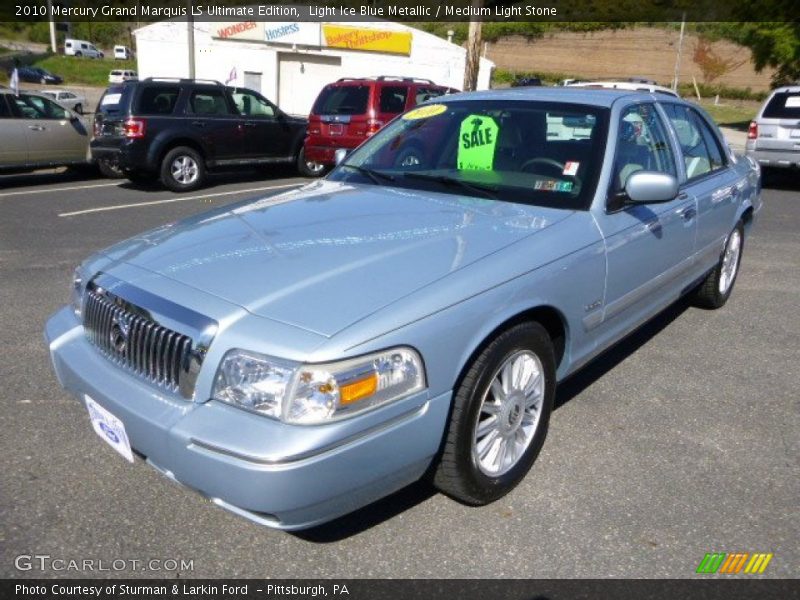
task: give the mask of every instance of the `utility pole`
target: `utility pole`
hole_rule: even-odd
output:
[[[56,36],[55,24],[54,19],[52,7],[52,0],[47,0],[47,5],[49,25],[50,41],[51,45],[51,49],[54,54],[57,53]]]
[[[194,22],[192,10],[192,0],[187,0],[187,26],[188,48],[189,79],[195,79],[195,62],[194,39]]]
[[[484,4],[484,0],[472,0],[471,5],[474,14],[470,18],[467,43],[464,82],[463,87],[464,91],[472,91],[476,90],[480,61],[480,51],[481,41],[482,21],[479,15]]]
[[[677,91],[678,84],[679,80],[681,59],[682,53],[682,48],[684,37],[686,17],[685,11],[682,16],[682,20],[681,25],[675,66],[673,83],[672,87],[673,91]]]

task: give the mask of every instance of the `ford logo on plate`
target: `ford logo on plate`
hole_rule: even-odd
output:
[[[106,423],[102,422],[98,424],[105,434],[112,442],[117,444],[120,443],[120,439],[114,430],[109,427]]]

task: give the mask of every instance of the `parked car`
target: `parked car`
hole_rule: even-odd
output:
[[[746,154],[756,160],[762,167],[787,169],[800,167],[800,85],[779,88],[773,91],[749,126],[748,137],[746,144]]]
[[[110,71],[108,79],[109,83],[124,83],[122,82],[137,80],[138,76],[137,72],[133,70],[115,70]]]
[[[582,82],[575,82],[566,84],[565,87],[576,87],[600,89],[616,89],[661,94],[674,97],[679,97],[676,91],[666,87],[650,83],[633,81],[586,81]]]
[[[536,77],[518,77],[512,82],[511,87],[520,87],[541,86],[542,82],[540,78]]]
[[[115,60],[128,60],[133,58],[133,53],[131,49],[126,46],[122,45],[115,45],[113,51]]]
[[[17,94],[4,87],[0,93],[0,172],[22,172],[39,168],[61,166],[85,166],[90,162],[89,145],[90,134],[84,122],[76,115],[50,98],[35,93],[21,92]]]
[[[85,96],[66,90],[40,90],[39,93],[53,99],[62,105],[67,107],[79,114],[83,114],[86,101]]]
[[[431,80],[385,76],[373,78],[344,78],[325,86],[317,97],[309,116],[308,134],[305,143],[305,156],[315,164],[315,175],[323,175],[326,169],[335,164],[335,153],[337,149],[352,150],[396,116],[424,101],[458,91],[448,87],[436,85]]]
[[[43,68],[38,67],[22,66],[24,67],[17,67],[18,77],[21,82],[28,82],[44,84],[50,84],[57,85],[63,83],[63,77],[51,73]],[[9,78],[13,72],[13,69],[9,71]]]
[[[198,188],[204,184],[209,170],[283,163],[295,163],[302,174],[311,174],[302,151],[302,143],[308,121],[287,115],[260,94],[250,89],[227,87],[219,83],[185,79],[148,79],[110,87],[101,98],[95,114],[94,137],[91,143],[92,153],[105,172],[117,170],[132,181],[141,182],[159,180],[172,191],[184,191]]]
[[[673,97],[577,89],[533,88],[453,95],[408,111],[346,157],[326,179],[277,196],[245,201],[158,228],[108,248],[84,261],[74,274],[73,301],[48,319],[45,335],[59,382],[86,404],[96,433],[132,462],[134,450],[162,473],[212,499],[215,504],[264,525],[285,529],[307,528],[363,506],[426,475],[445,493],[470,505],[486,504],[511,491],[527,473],[544,443],[557,384],[686,293],[705,307],[720,308],[730,297],[739,269],[743,243],[761,207],[759,169],[751,160],[730,154],[712,120],[698,108]],[[399,158],[412,136],[426,145],[428,161],[407,165]],[[548,115],[591,135],[550,140]],[[696,128],[704,141],[700,148],[680,145],[675,127]]]
[[[68,56],[85,57],[96,59],[103,59],[105,54],[89,41],[73,39],[65,39],[64,54]]]

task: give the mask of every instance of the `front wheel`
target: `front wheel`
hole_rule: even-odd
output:
[[[77,114],[82,115],[84,114],[82,104],[79,103],[74,106],[74,110]]]
[[[743,223],[739,221],[727,238],[722,254],[717,265],[706,277],[696,290],[694,300],[697,305],[706,308],[714,309],[721,308],[727,301],[732,291],[739,269],[744,240]]]
[[[306,160],[304,148],[301,148],[297,158],[297,170],[302,176],[315,178],[324,175],[327,170],[326,165],[313,161]]]
[[[204,183],[206,176],[204,161],[198,152],[188,147],[177,147],[167,153],[162,162],[160,174],[161,182],[169,189],[176,192],[182,192],[197,189]]]
[[[458,500],[471,505],[482,505],[497,500],[512,490],[529,471],[540,451],[546,435],[555,392],[555,357],[551,340],[546,330],[539,323],[529,322],[516,325],[497,336],[473,361],[455,392],[451,416],[440,460],[433,473],[433,482],[441,491]]]

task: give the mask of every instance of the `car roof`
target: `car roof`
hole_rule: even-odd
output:
[[[679,96],[674,90],[663,86],[646,82],[622,81],[588,81],[569,83],[566,87],[603,88],[620,89],[624,90],[658,92],[667,94],[671,96]],[[647,88],[646,90],[641,88]]]
[[[518,87],[472,92],[462,92],[447,96],[448,101],[456,100],[460,101],[475,100],[487,101],[492,100],[520,100],[564,102],[610,107],[613,103],[622,98],[640,99],[647,92],[605,88],[567,87]],[[682,101],[679,97],[663,95],[655,99],[661,100]],[[433,101],[442,101],[441,97]]]
[[[800,92],[800,84],[796,85],[792,85],[776,88],[773,92],[773,94],[778,93],[785,93],[787,92],[792,93],[796,93]]]

